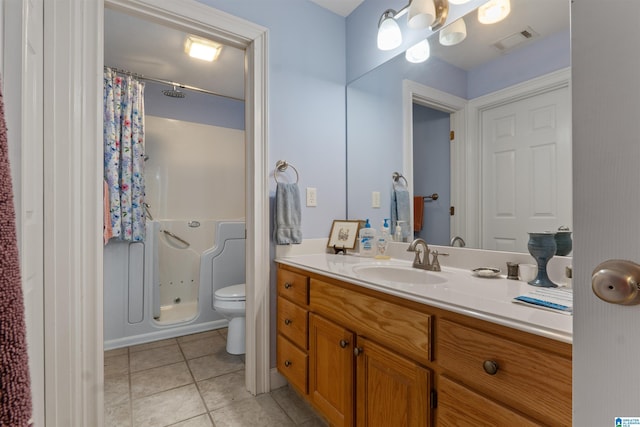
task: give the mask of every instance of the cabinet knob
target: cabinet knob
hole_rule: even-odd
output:
[[[290,367],[292,364],[292,362],[288,360],[284,360],[286,361],[284,363],[285,367]]]
[[[364,352],[363,348],[359,347],[355,347],[354,350],[354,354],[356,357],[363,353]]]
[[[345,348],[349,345],[349,341],[344,339],[340,341],[340,344],[341,348]]]
[[[498,371],[499,367],[498,363],[492,360],[487,360],[483,362],[483,367],[486,373],[490,375],[495,375]]]
[[[284,320],[285,325],[291,325],[292,321],[293,320],[287,319]]]
[[[291,283],[287,282],[284,284],[284,288],[286,289],[290,289],[293,285]]]

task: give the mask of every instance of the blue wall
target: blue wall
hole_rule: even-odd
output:
[[[345,19],[324,9],[309,1],[293,0],[272,0],[266,1],[244,0],[199,0],[200,2],[263,26],[269,29],[269,164],[274,166],[278,159],[285,159],[296,167],[300,175],[299,184],[303,193],[305,187],[317,187],[318,207],[303,207],[302,224],[304,238],[328,237],[333,219],[346,217],[345,160],[345,73],[346,67],[345,42]],[[271,190],[275,191],[275,181],[271,179]]]

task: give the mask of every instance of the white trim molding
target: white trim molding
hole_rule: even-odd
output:
[[[46,414],[47,426],[103,426],[103,305],[102,194],[102,78],[104,33],[103,29],[104,1],[68,0],[63,2],[45,2],[44,124],[45,146],[45,302]],[[211,36],[221,41],[246,50],[247,96],[246,102],[247,170],[247,331],[246,382],[248,390],[254,394],[269,391],[270,367],[269,352],[269,228],[267,114],[267,94],[268,34],[266,29],[192,0],[106,0],[107,6],[157,22]]]
[[[570,87],[571,75],[571,68],[565,68],[483,96],[469,100],[467,107],[467,141],[465,145],[464,162],[464,168],[467,177],[459,177],[463,180],[465,210],[467,219],[465,224],[466,230],[465,239],[468,246],[477,248],[481,247],[482,237],[482,142],[480,136],[482,134],[481,117],[484,111],[504,104],[513,102],[564,87]]]

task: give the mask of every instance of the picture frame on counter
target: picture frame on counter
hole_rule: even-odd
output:
[[[361,221],[357,220],[334,220],[331,229],[327,246],[329,248],[345,250],[348,249],[353,249],[356,247],[356,243],[359,230],[361,226]]]

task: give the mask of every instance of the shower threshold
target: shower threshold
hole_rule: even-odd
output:
[[[186,322],[194,319],[197,314],[198,304],[196,300],[192,302],[184,302],[176,304],[161,306],[160,311],[160,318],[154,320],[160,324],[170,324]]]

